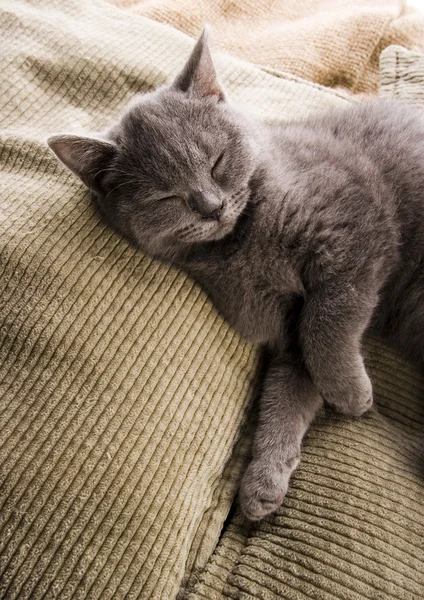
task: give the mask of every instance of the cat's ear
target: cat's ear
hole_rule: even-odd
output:
[[[172,86],[174,88],[199,98],[211,97],[217,101],[221,101],[225,100],[225,95],[217,76],[208,44],[209,30],[205,27],[190,56],[182,71],[177,77]]]
[[[117,151],[115,144],[105,140],[68,134],[60,134],[50,137],[47,141],[49,146],[59,159],[89,187],[96,189],[96,182],[97,175],[107,169],[111,162]]]

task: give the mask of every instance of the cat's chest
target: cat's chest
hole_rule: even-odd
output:
[[[251,341],[257,343],[275,343],[281,336],[283,332],[283,326],[286,309],[285,306],[287,298],[284,294],[273,288],[269,281],[265,278],[259,279],[255,281],[250,281],[248,285],[240,285],[240,289],[241,293],[238,298],[234,297],[231,307],[231,316],[237,330],[244,336]]]
[[[253,343],[264,344],[275,344],[280,342],[284,332],[285,318],[293,299],[289,284],[281,284],[281,279],[277,269],[271,267],[262,261],[254,261],[241,257],[241,260],[234,260],[227,264],[219,276],[208,282],[209,292],[216,306],[233,327],[244,337]]]
[[[245,338],[254,343],[263,344],[280,345],[283,338],[287,312],[292,308],[294,299],[302,293],[302,285],[296,271],[270,222],[257,212],[246,235],[238,238],[228,244],[224,242],[200,253],[185,266],[188,271],[206,290],[217,308],[230,324]]]

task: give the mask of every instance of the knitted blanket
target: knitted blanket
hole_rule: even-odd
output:
[[[378,64],[381,51],[392,43],[409,48],[417,46],[424,50],[424,15],[406,6],[406,0],[300,0],[237,0],[233,1],[199,0],[108,0],[116,5],[170,25],[196,38],[206,22],[212,26],[217,45],[234,55],[255,63],[299,76],[326,86],[337,87],[356,93],[376,93],[379,79]]]
[[[424,55],[415,51],[409,51],[402,47],[394,45],[384,50],[380,58],[380,67],[381,83],[380,94],[387,97],[394,97],[420,106],[424,106]]]

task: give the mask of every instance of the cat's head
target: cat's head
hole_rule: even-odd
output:
[[[249,194],[248,183],[257,165],[259,148],[255,142],[255,132],[248,119],[244,117],[227,102],[217,77],[204,31],[184,68],[173,83],[148,94],[136,96],[118,121],[102,136],[55,135],[48,140],[49,145],[61,161],[80,178],[95,194],[101,211],[112,226],[148,253],[171,259],[190,244],[221,239],[231,232],[247,203]]]

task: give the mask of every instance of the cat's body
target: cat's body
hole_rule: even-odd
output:
[[[233,233],[221,240],[195,246],[175,260],[207,289],[215,303],[236,329],[253,342],[286,348],[286,312],[299,309],[299,304],[318,286],[326,286],[333,280],[354,286],[372,282],[378,291],[378,301],[370,325],[374,332],[389,339],[414,361],[422,362],[424,355],[424,340],[421,333],[424,322],[424,161],[420,153],[424,146],[424,114],[419,108],[374,100],[335,113],[280,127],[265,127],[269,136],[267,150],[272,156],[251,180],[249,202]]]
[[[59,135],[49,142],[59,157],[97,193],[101,208],[115,228],[147,252],[183,268],[205,288],[220,311],[243,336],[270,349],[273,358],[264,382],[258,428],[253,447],[253,457],[242,482],[240,496],[244,512],[252,519],[260,518],[276,509],[284,497],[292,471],[298,465],[301,440],[323,399],[336,409],[347,414],[360,415],[372,405],[372,390],[360,352],[362,335],[368,328],[388,338],[418,364],[424,361],[424,291],[424,114],[418,109],[389,102],[373,101],[301,122],[278,127],[257,123],[226,106],[203,37],[174,86],[136,101],[102,140]]]

